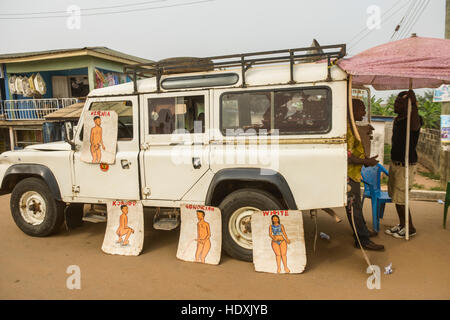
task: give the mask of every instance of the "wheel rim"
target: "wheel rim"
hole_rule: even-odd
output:
[[[22,218],[28,223],[32,225],[40,225],[44,221],[46,213],[46,204],[44,198],[38,193],[34,191],[28,191],[22,195],[19,201],[19,207]]]
[[[260,210],[253,207],[242,207],[235,211],[231,216],[228,225],[229,234],[230,234],[232,238],[238,245],[247,249],[252,249],[252,244],[251,221],[251,215],[255,212]]]

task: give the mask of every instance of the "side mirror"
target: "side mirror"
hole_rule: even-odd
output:
[[[75,144],[73,140],[74,140],[73,127],[71,122],[69,121],[68,121],[64,123],[64,136],[65,141],[69,143],[71,145],[71,149],[74,150],[75,150]]]

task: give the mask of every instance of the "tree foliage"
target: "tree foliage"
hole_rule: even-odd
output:
[[[439,129],[440,125],[441,103],[433,102],[433,90],[426,90],[423,95],[416,94],[419,112],[419,114],[423,119],[424,123],[423,127],[430,128]],[[371,115],[391,116],[395,116],[394,109],[394,104],[397,94],[391,94],[388,98],[386,103],[383,103],[383,99],[379,98],[377,99],[374,94],[371,98]],[[365,103],[368,101],[364,101]]]

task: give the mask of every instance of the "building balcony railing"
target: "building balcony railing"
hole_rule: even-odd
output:
[[[78,98],[52,98],[48,99],[34,99],[12,100],[0,100],[0,119],[13,121],[16,120],[44,120],[45,116],[53,112],[78,102]]]

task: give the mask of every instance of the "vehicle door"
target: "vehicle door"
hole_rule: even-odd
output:
[[[138,100],[137,96],[123,96],[121,97],[116,97],[94,98],[88,99],[86,103],[88,106],[84,111],[80,118],[75,137],[76,150],[74,153],[74,180],[73,187],[77,189],[76,196],[84,198],[102,199],[100,198],[136,200],[140,199],[139,182],[138,153],[139,155]],[[107,165],[87,163],[80,160],[82,140],[90,137],[83,137],[83,116],[85,112],[96,111],[110,111],[113,110],[118,114],[118,132],[116,156],[115,163]]]
[[[151,200],[180,200],[195,184],[209,168],[209,94],[208,90],[183,92],[155,94],[147,94],[142,96],[141,104],[143,105],[143,152],[143,198]]]

